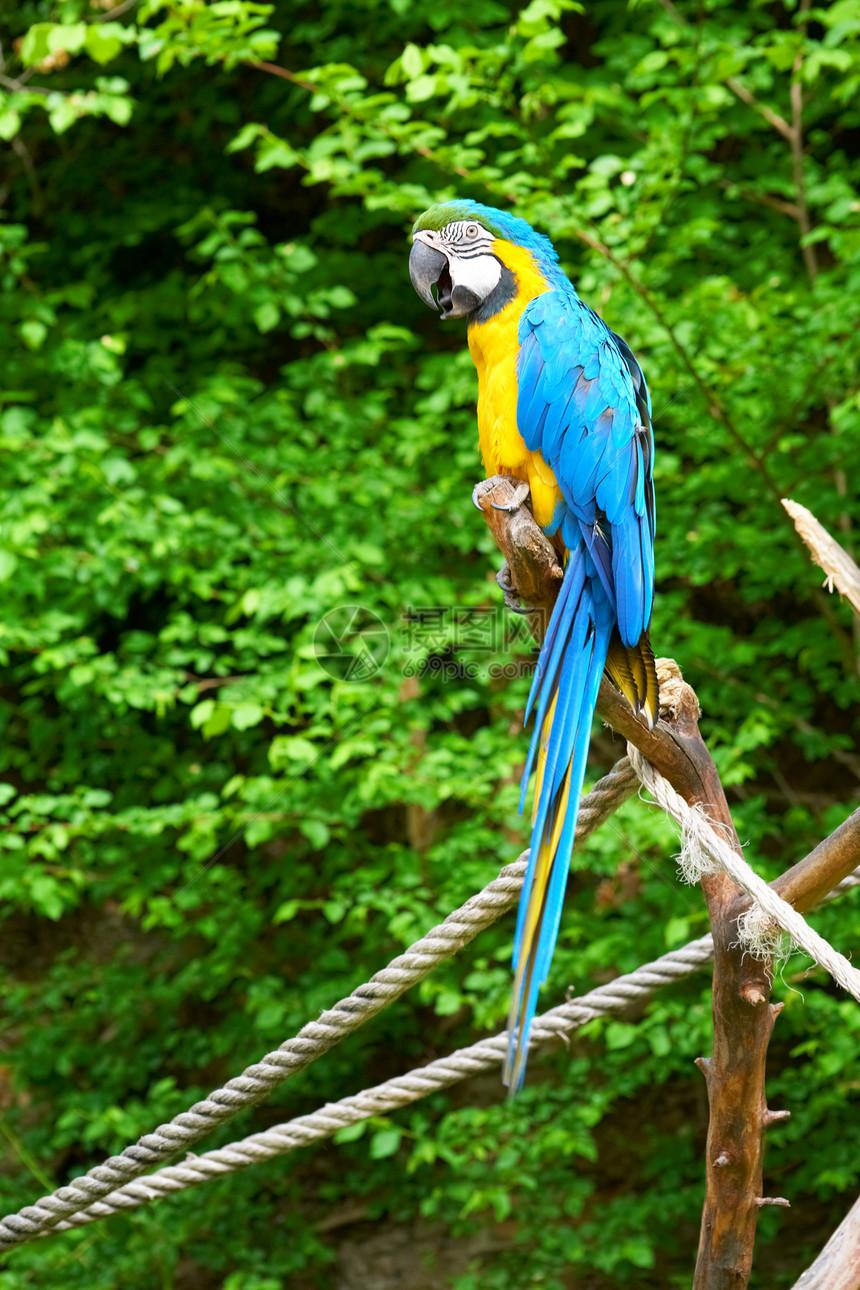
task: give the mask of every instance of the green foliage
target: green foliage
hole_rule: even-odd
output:
[[[793,495],[850,545],[860,465],[859,0],[810,11],[776,6],[494,0],[300,5],[154,0],[119,10],[81,0],[32,0],[1,20],[0,136],[6,143],[8,218],[0,222],[2,664],[0,828],[5,1004],[0,1128],[9,1147],[0,1183],[3,1209],[17,1209],[183,1109],[356,985],[490,879],[526,842],[517,807],[531,648],[499,609],[495,550],[468,497],[478,477],[474,378],[461,329],[442,329],[411,292],[405,267],[411,221],[434,200],[464,195],[511,206],[553,237],[583,296],[634,346],[653,387],[658,448],[658,594],[652,637],[695,686],[741,834],[768,875],[788,866],[838,823],[858,796],[858,645],[848,610],[825,594],[778,501]],[[642,1016],[591,1024],[567,1050],[533,1061],[525,1094],[509,1106],[495,1074],[339,1136],[337,1141],[8,1256],[0,1287],[263,1289],[361,1283],[361,1260],[393,1259],[405,1288],[435,1259],[439,1286],[644,1287],[689,1284],[701,1198],[704,1093],[691,1063],[711,1042],[705,974],[658,997]],[[768,1141],[767,1184],[796,1208],[763,1216],[755,1285],[789,1286],[857,1190],[856,1009],[791,959],[776,990],[786,1001],[769,1060],[771,1102],[793,1112]],[[575,856],[559,950],[542,1001],[547,1007],[707,930],[699,894],[675,883],[672,830],[635,799]],[[310,1110],[501,1028],[508,1007],[510,918],[211,1145]],[[851,898],[820,913],[818,926],[845,949],[860,931]],[[591,763],[596,776],[620,750],[598,731]],[[793,82],[803,94],[801,148],[791,151]]]

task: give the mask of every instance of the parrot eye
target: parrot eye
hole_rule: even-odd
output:
[[[464,234],[466,238],[473,240],[477,238],[479,234],[479,226],[476,224],[468,224],[464,230]]]

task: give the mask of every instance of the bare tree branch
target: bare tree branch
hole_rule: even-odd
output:
[[[742,188],[738,184],[726,179],[721,179],[717,182],[721,188],[728,191],[732,191],[745,200],[768,207],[788,216],[797,222],[800,217],[800,208],[795,204],[768,193],[760,193]]]
[[[784,873],[771,884],[781,897],[801,912],[811,908],[822,901],[843,878],[860,866],[860,807],[841,825],[802,860]]]
[[[814,560],[824,571],[827,576],[828,590],[832,591],[834,586],[849,600],[855,613],[860,617],[860,569],[850,555],[832,537],[808,509],[790,499],[782,499],[782,505],[793,521],[800,536],[810,551]]]
[[[792,126],[779,114],[767,106],[761,103],[749,89],[734,77],[727,77],[725,83],[732,92],[746,104],[762,115],[783,137],[792,143],[793,135]]]

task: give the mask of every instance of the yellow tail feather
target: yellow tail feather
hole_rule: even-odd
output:
[[[605,669],[613,682],[621,691],[636,712],[644,712],[650,728],[656,724],[659,711],[659,691],[654,656],[646,630],[634,647],[625,646],[617,632],[613,633],[608,650]]]

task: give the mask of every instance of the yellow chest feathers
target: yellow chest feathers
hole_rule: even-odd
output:
[[[497,239],[492,250],[515,275],[518,289],[512,300],[487,322],[470,324],[468,331],[469,349],[478,374],[479,388],[477,413],[481,454],[486,474],[509,474],[530,482],[535,519],[542,527],[549,524],[561,495],[552,472],[539,455],[528,450],[516,425],[517,383],[516,361],[519,348],[518,327],[525,306],[549,287],[530,252]]]

